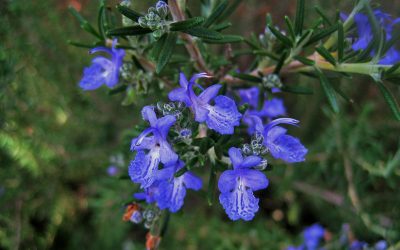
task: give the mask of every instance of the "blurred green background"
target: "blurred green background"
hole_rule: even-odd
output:
[[[110,96],[105,89],[84,93],[77,86],[84,66],[89,64],[91,59],[86,50],[68,45],[67,40],[91,41],[67,10],[69,5],[75,5],[91,22],[96,20],[98,2],[85,0],[45,1],[2,0],[0,6],[0,249],[143,249],[146,229],[123,221],[124,202],[130,201],[135,188],[131,182],[107,175],[107,168],[113,163],[113,158],[121,156],[123,161],[117,164],[122,175],[126,173],[129,153],[129,131],[140,118],[139,112],[142,102],[129,106],[122,106],[123,95]],[[392,119],[390,112],[379,93],[368,78],[338,80],[353,102],[341,101],[343,114],[335,116],[331,114],[317,83],[310,78],[284,78],[285,83],[296,81],[315,87],[314,96],[299,96],[284,94],[290,116],[301,120],[301,129],[293,129],[310,150],[306,163],[294,165],[275,164],[273,170],[266,175],[271,179],[271,186],[260,194],[260,211],[252,222],[230,222],[216,201],[214,206],[209,207],[205,199],[190,192],[182,212],[172,215],[171,225],[161,244],[161,249],[280,249],[299,242],[302,228],[318,221],[334,234],[338,233],[345,222],[351,224],[355,237],[372,243],[383,238],[393,245],[400,241],[400,197],[398,193],[400,174],[400,124]],[[231,33],[249,35],[249,31],[261,32],[264,27],[266,12],[271,12],[276,23],[282,23],[284,14],[293,15],[295,6],[295,0],[245,1],[231,19],[234,24]],[[350,12],[351,1],[321,1],[307,1],[308,18],[316,17],[313,7],[316,2],[334,15],[337,7]],[[384,10],[400,17],[400,2],[387,0],[382,2]],[[138,8],[144,10],[155,1],[139,1]],[[400,96],[400,88],[392,84],[391,89],[396,97]],[[239,63],[244,66],[252,59],[244,57]],[[116,2],[108,1],[108,6],[113,7]],[[145,100],[146,105],[155,101]]]

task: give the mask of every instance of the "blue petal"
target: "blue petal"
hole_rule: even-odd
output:
[[[236,186],[237,179],[238,177],[235,170],[225,170],[221,175],[218,182],[218,187],[221,193],[231,192]]]
[[[267,134],[264,134],[265,141],[273,141],[280,136],[287,133],[287,129],[277,126],[269,130]]]
[[[305,156],[308,151],[301,143],[297,138],[290,136],[285,134],[285,135],[278,136],[275,140],[271,141],[267,138],[266,145],[269,150],[274,158],[281,159],[289,163],[300,162],[305,161]]]
[[[150,152],[146,155],[144,151],[140,150],[133,161],[131,161],[128,171],[132,181],[136,183],[140,183],[142,188],[147,188],[151,186],[155,180],[156,174],[160,160],[159,154],[159,150],[155,149],[156,150],[150,150]]]
[[[148,121],[150,123],[151,127],[156,127],[157,119],[157,117],[154,110],[154,107],[150,106],[146,106],[142,108],[142,112],[141,110],[143,120]]]
[[[243,169],[237,174],[240,175],[240,179],[245,187],[249,188],[254,191],[260,190],[264,189],[268,187],[269,182],[265,175],[265,174],[260,171],[257,170]]]
[[[194,84],[197,79],[202,78],[211,78],[211,76],[210,76],[206,73],[202,72],[204,73],[200,73],[193,75],[191,79],[190,78],[190,83]]]
[[[102,75],[104,71],[103,67],[100,65],[96,64],[92,64],[90,67],[86,67],[84,70],[83,77],[80,82],[79,85],[83,90],[93,90],[98,88],[103,84],[105,83],[105,79]]]
[[[183,102],[187,105],[185,106],[191,106],[192,104],[192,103],[189,97],[187,89],[183,88],[177,88],[169,92],[168,97],[171,101],[178,101]]]
[[[218,84],[214,84],[216,85],[213,85],[204,90],[198,97],[199,100],[203,103],[209,103],[213,98],[217,96],[219,91],[222,86],[223,85]]]
[[[280,124],[287,124],[296,126],[299,122],[298,120],[290,118],[280,118],[276,119],[267,124],[264,129],[264,133],[268,133],[269,130],[276,126]]]
[[[158,207],[159,205],[160,209],[164,209],[168,208],[170,212],[176,212],[183,206],[185,195],[186,197],[186,190],[183,184],[183,180],[182,177],[174,178],[170,181],[164,181],[159,184],[160,194],[157,199]]]
[[[231,147],[228,151],[229,156],[231,161],[234,168],[239,167],[243,160],[243,157],[240,149],[233,147]]]
[[[395,63],[400,62],[400,52],[395,49],[396,48],[391,48],[386,52],[385,56],[380,59],[379,64],[384,65],[388,65],[397,64]]]
[[[194,175],[194,174],[190,172],[186,172],[183,176],[183,181],[185,185],[186,188],[196,190],[196,191],[201,189],[202,185],[202,180],[198,177]]]
[[[206,121],[209,113],[209,109],[206,107],[210,106],[207,104],[203,105],[202,103],[198,102],[197,97],[193,98],[195,100],[192,104],[192,108],[195,115],[195,121],[199,122],[200,123]]]
[[[286,111],[286,109],[283,103],[283,100],[278,98],[273,98],[273,99],[265,101],[262,110],[260,111],[260,115],[270,118],[274,118],[280,116],[285,115]]]
[[[255,133],[256,131],[261,132],[264,130],[263,122],[259,116],[250,114],[250,113],[248,110],[243,117],[242,119],[244,123],[246,123],[248,127],[248,133],[251,135]]]
[[[233,192],[229,192],[221,193],[219,199],[228,216],[231,220],[235,220],[242,219],[246,221],[252,220],[259,208],[258,203],[259,199],[255,198],[253,193],[250,189],[240,188],[236,188]]]
[[[231,99],[225,96],[217,96],[215,99],[215,106],[210,106],[209,111],[207,118],[206,123],[208,127],[215,130],[221,134],[233,134],[234,130],[234,126],[238,126],[240,122],[241,115],[238,111],[235,102]]]
[[[149,150],[155,147],[156,143],[156,140],[154,136],[145,137],[154,130],[151,128],[147,128],[149,129],[144,130],[138,137],[133,139],[131,143],[131,151],[138,150],[149,149]]]
[[[247,168],[254,167],[261,163],[262,160],[263,159],[257,156],[249,156],[245,158],[244,159],[240,165],[240,168]]]
[[[160,133],[163,139],[164,139],[167,137],[170,127],[176,122],[176,118],[174,116],[170,115],[165,115],[167,116],[162,117],[156,121],[156,127]]]
[[[165,141],[160,141],[160,154],[161,162],[166,165],[171,164],[177,161],[178,160],[178,156],[173,150],[171,146],[168,142],[164,140]]]
[[[241,103],[241,105],[246,103],[250,105],[253,109],[257,109],[258,106],[259,90],[257,87],[251,87],[253,88],[245,89],[241,89],[238,91],[241,99],[240,105]]]

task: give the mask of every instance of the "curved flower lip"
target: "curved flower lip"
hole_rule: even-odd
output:
[[[277,119],[276,119],[267,124],[264,129],[264,133],[268,133],[269,130],[276,126],[280,124],[287,124],[291,125],[298,126],[299,121],[295,119],[291,118],[279,118]]]
[[[92,49],[88,52],[91,54],[99,52],[104,52],[110,55],[112,58],[108,58],[101,56],[94,58],[90,67],[84,69],[84,75],[79,84],[83,90],[92,90],[96,89],[105,84],[107,87],[112,88],[118,84],[119,78],[119,70],[123,63],[123,59],[125,55],[125,51],[122,49],[117,49],[115,48],[117,41],[115,38],[113,42],[112,48],[109,48],[101,46]]]

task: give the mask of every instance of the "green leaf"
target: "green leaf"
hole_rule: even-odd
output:
[[[247,81],[259,83],[263,82],[262,81],[262,79],[258,77],[252,75],[241,73],[235,72],[231,74],[233,75],[231,76],[233,76],[242,80]]]
[[[79,42],[68,40],[67,39],[67,43],[74,46],[82,48],[94,48],[95,46],[96,45],[84,44]]]
[[[243,0],[233,0],[233,3],[228,6],[222,14],[218,17],[216,21],[217,23],[225,20],[235,11],[242,1]]]
[[[207,195],[207,199],[209,206],[212,206],[213,204],[215,194],[215,190],[217,177],[214,164],[212,162],[210,169],[209,181],[208,186]]]
[[[293,23],[292,22],[288,16],[285,16],[284,18],[287,26],[288,28],[289,33],[293,40],[297,39],[296,38],[296,35],[293,27]]]
[[[320,80],[320,83],[323,90],[325,94],[332,109],[335,113],[339,113],[339,108],[335,93],[335,91],[328,79],[320,69],[316,68],[315,69],[317,74]]]
[[[125,6],[119,5],[117,5],[117,8],[120,13],[126,17],[136,22],[137,23],[139,18],[144,15],[131,9]]]
[[[291,86],[285,85],[280,89],[285,92],[297,94],[312,95],[314,93],[312,89],[306,87],[298,86]]]
[[[389,106],[396,120],[400,121],[400,110],[399,106],[391,92],[388,90],[384,84],[378,81],[374,82],[376,83],[382,94],[386,102]]]
[[[135,26],[130,26],[118,28],[113,29],[106,32],[107,36],[134,36],[147,34],[152,32],[152,30],[148,28],[144,28],[138,25],[133,25]]]
[[[232,26],[232,23],[230,22],[223,22],[225,23],[218,24],[213,26],[212,29],[219,32]]]
[[[322,10],[317,6],[314,7],[317,13],[321,16],[325,23],[329,25],[329,26],[333,24],[332,23]]]
[[[69,12],[79,21],[80,25],[80,27],[89,33],[93,35],[102,40],[103,38],[93,27],[75,8],[71,6],[69,6]]]
[[[340,20],[338,23],[338,59],[339,63],[343,62],[344,54],[345,39],[344,32],[343,24]]]
[[[297,35],[301,35],[303,27],[305,10],[305,0],[297,0],[297,4],[295,20],[295,25],[294,30]]]
[[[389,75],[387,76],[394,74],[399,68],[400,70],[400,62],[399,62],[395,64],[390,68],[386,71],[385,70],[385,75]]]
[[[105,6],[104,1],[101,1],[98,13],[98,18],[97,16],[98,24],[98,29],[100,33],[101,37],[105,38],[105,33],[103,21],[104,19]]]
[[[321,31],[314,33],[314,34],[306,44],[305,46],[307,46],[314,43],[319,41],[329,36],[333,33],[338,29],[338,25],[336,24],[337,25],[333,25]]]
[[[294,56],[294,59],[299,61],[305,65],[309,66],[313,66],[315,65],[315,61],[309,59],[305,57],[300,56],[296,55],[298,56]]]
[[[183,31],[184,32],[196,37],[212,40],[219,40],[223,38],[222,34],[216,31],[202,27],[196,27],[189,30]]]
[[[281,43],[287,47],[292,47],[292,42],[289,38],[284,35],[273,26],[272,25],[268,25],[268,27],[270,30]]]
[[[156,73],[159,74],[164,68],[167,64],[172,55],[173,49],[177,41],[177,33],[175,32],[170,32],[172,33],[168,33],[165,41],[159,55],[157,64],[156,69]]]
[[[206,20],[204,24],[204,27],[208,28],[209,27],[214,23],[216,22],[216,21],[221,15],[224,11],[228,5],[228,0],[223,0],[220,4],[216,6],[210,15]]]
[[[150,57],[155,61],[157,61],[164,44],[167,36],[167,34],[162,35],[157,41],[153,43],[153,47],[151,49]]]
[[[324,59],[330,63],[335,66],[336,64],[336,60],[330,53],[326,48],[321,45],[321,46],[316,48],[316,50]]]
[[[203,39],[203,42],[212,44],[216,44],[233,43],[238,43],[244,41],[244,38],[240,36],[234,35],[223,35],[222,39],[217,40],[207,39]]]
[[[280,71],[284,64],[287,57],[288,53],[286,50],[285,52],[283,52],[277,64],[275,69],[274,70],[274,74],[279,74]]]
[[[196,27],[200,25],[204,22],[205,18],[203,17],[195,17],[193,18],[187,19],[183,21],[175,22],[170,24],[170,30],[173,31],[177,31],[188,30],[192,28]]]
[[[365,4],[364,7],[365,7],[367,16],[371,26],[374,39],[374,50],[377,51],[379,50],[379,47],[383,41],[382,40],[381,42],[383,29],[382,29],[380,24],[376,18],[374,13],[370,5],[371,4]]]

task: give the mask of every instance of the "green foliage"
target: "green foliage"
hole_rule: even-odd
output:
[[[130,140],[142,130],[142,126],[133,127],[140,121],[139,107],[166,98],[162,93],[167,88],[177,86],[178,79],[165,79],[165,75],[176,75],[177,69],[186,73],[196,70],[192,58],[184,51],[188,41],[181,37],[186,35],[193,39],[206,68],[228,76],[246,86],[257,86],[262,89],[263,79],[267,74],[256,72],[259,66],[272,69],[269,73],[280,74],[283,83],[281,96],[288,102],[288,115],[301,119],[300,136],[310,150],[306,163],[295,166],[286,165],[279,161],[272,161],[273,170],[266,173],[271,182],[268,191],[260,193],[260,214],[250,223],[228,221],[219,205],[216,185],[219,171],[228,167],[223,160],[229,147],[245,139],[214,135],[193,141],[198,150],[191,159],[185,159],[187,166],[177,176],[188,170],[199,172],[199,166],[210,165],[211,172],[202,175],[205,185],[200,197],[190,192],[183,211],[170,217],[170,225],[161,244],[161,249],[283,249],[289,245],[299,243],[301,231],[307,225],[319,221],[333,233],[339,232],[342,223],[350,223],[356,237],[371,242],[384,239],[394,246],[400,240],[400,199],[397,192],[400,176],[399,123],[388,119],[391,110],[395,118],[400,119],[398,103],[400,63],[387,68],[377,65],[369,55],[372,50],[384,52],[395,40],[386,41],[378,26],[373,29],[380,34],[364,52],[356,53],[351,51],[344,39],[355,26],[349,22],[341,23],[331,9],[350,6],[347,2],[299,0],[295,9],[294,1],[242,1],[245,8],[274,7],[274,17],[288,15],[280,20],[268,17],[264,43],[255,35],[247,36],[246,31],[261,29],[243,21],[256,12],[244,12],[240,0],[226,1],[203,0],[201,9],[209,11],[198,17],[200,1],[187,8],[188,19],[168,23],[168,31],[159,37],[153,37],[154,30],[138,26],[139,19],[153,2],[137,1],[129,7],[101,1],[100,8],[91,2],[82,5],[82,11],[67,7],[58,1],[10,1],[1,4],[0,31],[4,35],[0,49],[0,203],[0,249],[143,249],[146,229],[121,220],[125,203],[132,200],[132,195],[138,188],[129,181],[127,166],[132,157],[129,151]],[[77,86],[83,68],[89,64],[87,49],[106,44],[114,36],[120,36],[128,55],[125,59],[132,61],[129,70],[136,74],[124,77],[121,86],[110,91],[102,89],[95,93],[82,93]],[[116,164],[121,173],[111,178],[105,173],[112,155],[118,155],[122,160]],[[366,1],[357,1],[356,10],[368,12],[372,22],[376,22]],[[236,72],[236,65],[247,65],[249,60],[257,62],[245,71]],[[119,12],[131,22],[127,25],[118,21]],[[235,89],[239,85],[223,82],[225,90]],[[316,23],[312,16],[314,2],[324,6],[315,8]],[[321,91],[311,86],[319,81]],[[178,149],[184,151],[187,145],[183,144]],[[73,21],[75,17],[84,32]],[[285,6],[284,14],[277,6]],[[209,162],[205,154],[213,156]],[[288,67],[295,62],[296,68]],[[286,32],[278,28],[285,26]],[[355,74],[367,76],[359,78]]]

